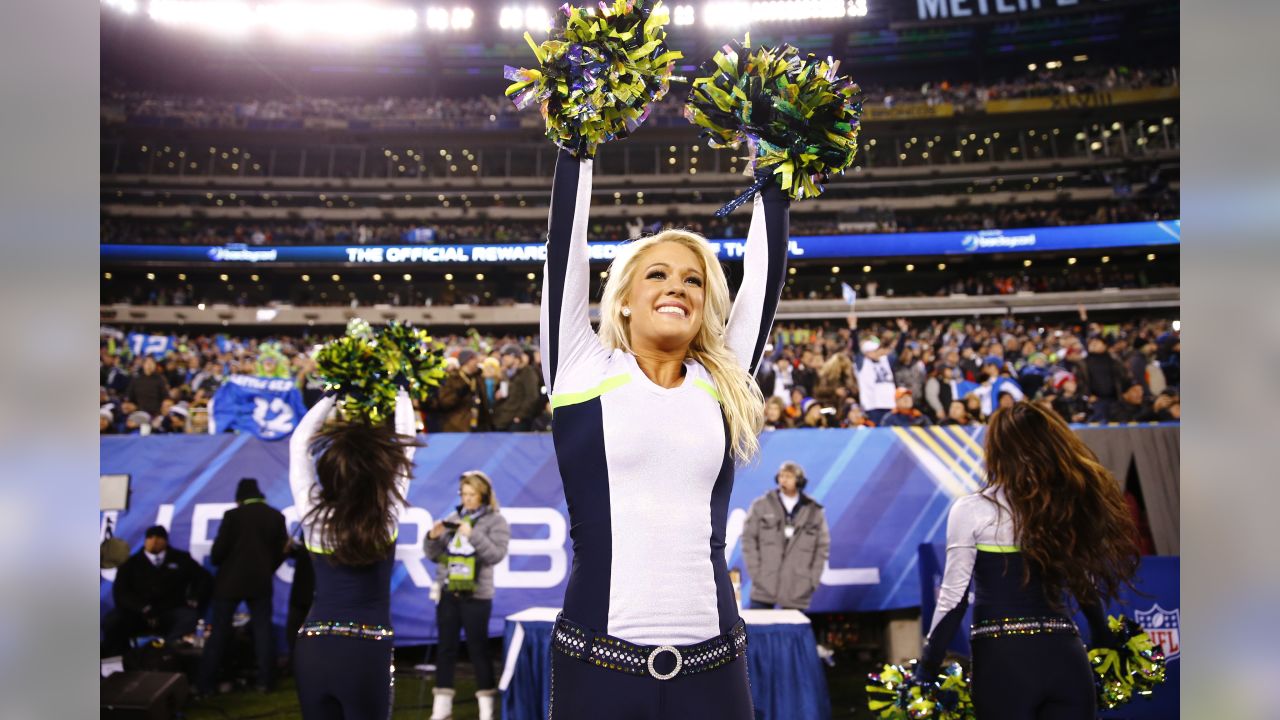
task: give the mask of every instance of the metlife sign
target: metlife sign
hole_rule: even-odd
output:
[[[882,257],[909,257],[999,253],[1015,253],[1177,245],[1180,241],[1180,220],[1173,221],[976,231],[803,236],[793,237],[788,245],[791,259],[819,260]],[[211,247],[155,245],[101,245],[101,258],[104,263],[273,264],[322,264],[355,266],[416,265],[542,265],[546,258],[546,246],[541,243],[518,244],[358,246],[353,245],[254,247],[242,245]],[[744,239],[710,240],[720,260],[740,261],[747,246]],[[590,242],[589,253],[592,262],[601,264],[611,262],[625,242]]]
[[[1031,14],[1063,8],[1072,8],[1084,5],[1100,5],[1105,0],[916,0],[917,13],[918,19],[923,21],[994,17],[1003,17]]]

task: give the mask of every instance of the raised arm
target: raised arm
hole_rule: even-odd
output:
[[[754,199],[753,211],[744,254],[744,270],[743,279],[731,311],[727,329],[727,343],[745,369],[752,374],[758,365],[768,338],[786,276],[786,264],[789,234],[789,200],[776,182],[768,182]]]
[[[544,267],[540,322],[540,341],[543,364],[543,379],[549,394],[555,391],[555,381],[564,370],[586,355],[603,350],[590,324],[589,305],[591,284],[587,236],[588,217],[592,184],[592,159],[575,159],[568,151],[561,150],[558,155],[554,178],[549,219],[546,263]]]
[[[967,507],[974,500],[963,498],[953,505],[948,517],[946,561],[943,579],[931,626],[919,664],[917,678],[923,681],[934,679],[939,670],[947,648],[958,629],[968,606],[968,594],[977,553],[977,546],[971,509]]]
[[[405,389],[401,388],[397,393],[394,411],[394,421],[396,433],[412,440],[416,438],[417,428],[412,401]],[[402,497],[407,497],[408,487],[412,479],[411,475],[403,475],[397,479],[397,487]],[[412,463],[416,450],[416,445],[410,445],[404,448],[407,459]]]
[[[295,429],[289,441],[290,453],[289,470],[290,484],[297,515],[300,520],[308,515],[314,504],[312,493],[318,482],[310,451],[310,445],[316,433],[333,408],[337,397],[331,395],[322,398],[305,414]]]

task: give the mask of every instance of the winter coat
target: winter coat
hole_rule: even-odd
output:
[[[497,403],[493,411],[493,427],[498,430],[507,430],[514,420],[518,418],[527,425],[537,413],[541,394],[540,390],[541,384],[538,373],[532,366],[525,366],[516,371],[508,382],[507,396]]]
[[[771,490],[755,500],[750,507],[744,525],[742,537],[742,550],[751,584],[750,600],[771,604],[778,604],[785,608],[806,609],[818,585],[829,553],[830,537],[823,506],[802,492],[800,503],[795,507],[793,517],[794,535],[789,539],[784,535],[787,515],[777,490]]]
[[[472,432],[472,413],[475,408],[477,421],[473,431],[482,432],[490,430],[490,413],[487,400],[480,388],[480,376],[464,377],[461,370],[453,370],[448,373],[435,394],[429,402],[429,408],[439,416],[441,432]]]
[[[475,573],[476,587],[472,595],[475,599],[492,599],[494,594],[493,568],[506,557],[511,534],[509,524],[500,512],[483,508],[475,518],[469,540],[475,551],[476,565]],[[437,581],[443,583],[449,576],[447,561],[449,545],[457,530],[447,530],[437,538],[425,537],[424,550],[430,560],[437,563]],[[460,508],[442,520],[448,522],[462,522]]]

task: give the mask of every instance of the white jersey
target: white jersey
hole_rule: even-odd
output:
[[[579,624],[641,645],[692,644],[729,632],[739,617],[725,561],[725,530],[734,470],[727,429],[714,380],[701,364],[686,359],[683,383],[670,389],[651,382],[628,351],[604,347],[587,317],[591,277],[586,232],[593,163],[561,152],[555,172],[541,318],[543,370],[554,413],[553,438],[570,516],[574,558],[564,603],[564,617]],[[787,202],[782,194],[767,189],[756,201],[744,256],[744,279],[725,331],[728,345],[748,373],[758,365],[785,277]]]
[[[891,410],[895,408],[895,384],[892,365],[888,355],[883,356],[877,360],[861,354],[856,369],[856,376],[861,404],[864,410]]]

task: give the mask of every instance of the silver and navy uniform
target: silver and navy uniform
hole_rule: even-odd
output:
[[[701,364],[687,359],[684,381],[672,389],[651,382],[629,352],[604,346],[590,324],[588,307],[591,284],[587,238],[593,162],[560,152],[554,177],[541,312],[542,367],[554,410],[553,438],[570,518],[574,557],[562,614],[577,624],[642,645],[687,645],[730,632],[739,617],[725,561],[725,530],[734,470],[728,431],[713,378]],[[772,182],[755,200],[744,257],[744,276],[726,328],[727,344],[749,375],[760,361],[784,281],[787,246],[788,200]]]
[[[335,396],[323,398],[304,415],[290,439],[290,484],[298,517],[303,525],[303,535],[308,550],[314,555],[312,559],[316,574],[316,592],[308,621],[336,621],[385,626],[390,626],[390,579],[394,561],[394,547],[389,547],[386,559],[368,566],[351,567],[331,563],[323,542],[325,531],[323,520],[307,519],[319,496],[320,487],[309,445],[334,406]],[[412,404],[406,393],[402,389],[397,396],[394,419],[397,434],[414,437],[416,433]],[[410,478],[405,474],[395,479],[402,498],[407,495]],[[405,454],[412,460],[416,447],[405,447]]]
[[[940,668],[950,641],[960,628],[973,589],[973,695],[978,717],[1005,718],[1051,717],[1069,719],[1095,717],[1092,671],[1078,630],[1062,602],[1053,602],[1046,594],[1039,570],[1032,564],[1029,575],[1023,571],[1028,561],[1018,547],[1011,511],[1001,489],[991,488],[956,500],[948,516],[946,562],[943,581],[920,663],[921,676],[933,677]],[[1082,608],[1088,622],[1094,645],[1111,641],[1100,606],[1085,603]]]

